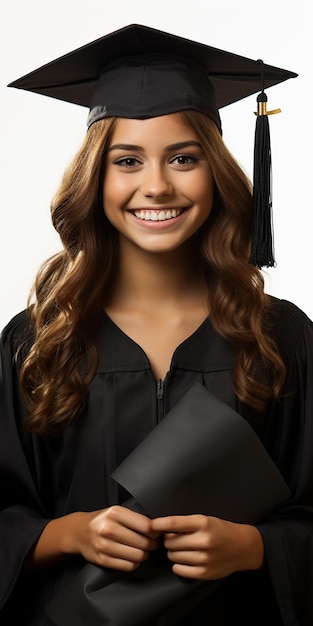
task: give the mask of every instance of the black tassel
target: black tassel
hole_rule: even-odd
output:
[[[272,179],[270,134],[268,116],[266,107],[267,97],[263,89],[257,98],[258,108],[255,133],[254,160],[253,187],[253,233],[250,263],[259,268],[275,266],[275,262],[273,250],[272,213]]]
[[[254,159],[253,186],[253,227],[250,263],[261,269],[263,267],[272,267],[276,265],[273,249],[272,197],[272,171],[271,154],[270,135],[268,115],[280,113],[280,109],[267,111],[267,97],[264,91],[264,63],[260,58],[258,61],[261,65],[261,92],[257,98],[257,116],[255,134]]]

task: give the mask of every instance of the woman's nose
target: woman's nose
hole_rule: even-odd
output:
[[[154,197],[152,198],[160,197],[169,196],[173,194],[173,185],[170,179],[169,171],[167,172],[166,168],[160,165],[150,165],[143,173],[143,177],[141,187],[142,194],[146,197]]]

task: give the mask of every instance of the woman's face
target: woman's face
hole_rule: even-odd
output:
[[[210,168],[196,134],[180,113],[177,113],[144,120],[118,119],[107,152],[103,190],[104,211],[108,219],[119,232],[121,246],[124,239],[147,252],[158,253],[172,251],[179,247],[192,237],[206,220],[212,208],[214,183]]]

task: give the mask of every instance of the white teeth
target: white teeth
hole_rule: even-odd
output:
[[[176,217],[182,213],[182,209],[169,209],[165,211],[163,210],[159,211],[151,210],[153,211],[143,210],[134,211],[135,216],[141,220],[152,221],[164,221],[169,220]]]

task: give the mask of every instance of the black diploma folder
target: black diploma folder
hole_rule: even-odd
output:
[[[200,513],[240,523],[257,523],[286,500],[291,493],[271,458],[252,428],[244,418],[200,384],[196,382],[184,396],[112,474],[112,478],[129,492],[131,498],[124,505],[153,517]],[[183,606],[187,602],[189,606],[199,601],[201,594],[206,598],[222,581],[196,581],[178,577],[172,571],[164,549],[152,553],[139,569],[130,574],[104,569],[90,563],[83,566],[54,598],[47,607],[47,613],[57,626],[105,626],[145,626],[152,623],[179,603]]]

